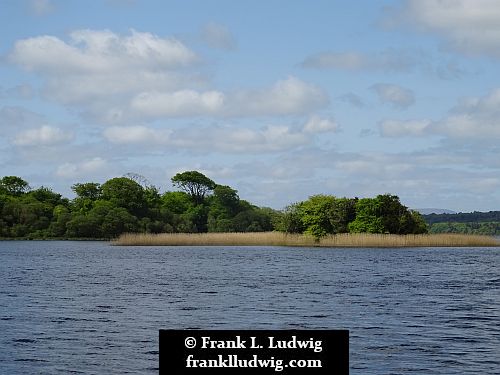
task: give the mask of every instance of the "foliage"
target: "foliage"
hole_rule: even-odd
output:
[[[359,200],[356,204],[356,219],[348,225],[350,233],[379,233],[402,234],[418,234],[427,232],[426,226],[417,212],[408,210],[408,208],[401,204],[397,196],[388,194],[384,194],[373,198],[364,198]]]
[[[302,233],[310,235],[317,239],[330,234],[351,233],[383,233],[406,234],[426,233],[427,229],[426,225],[418,213],[410,210],[401,204],[398,197],[394,195],[385,194],[372,198],[338,198],[331,195],[319,195],[311,196],[308,200],[290,205],[283,212],[274,228],[288,233]]]
[[[76,183],[71,187],[76,196],[69,200],[45,187],[31,189],[26,181],[17,176],[7,176],[0,179],[0,238],[114,238],[124,233],[149,233],[260,232],[276,230],[287,233],[305,234],[317,241],[329,235],[351,232],[384,233],[425,233],[428,227],[419,214],[407,209],[395,195],[380,195],[374,198],[338,198],[332,195],[315,195],[302,202],[291,204],[282,211],[258,207],[240,198],[237,191],[229,186],[217,184],[198,171],[188,171],[174,175],[172,182],[181,191],[169,191],[162,193],[155,186],[139,183],[129,176],[113,178],[103,183],[89,182]],[[447,230],[458,231],[457,226],[452,226]],[[485,228],[474,228],[479,234]],[[434,231],[444,230],[435,226]]]
[[[173,185],[183,190],[189,194],[193,199],[196,204],[202,203],[205,197],[209,192],[214,190],[216,186],[215,182],[201,173],[197,171],[185,171],[187,172],[177,173],[171,180]]]
[[[29,191],[29,183],[19,177],[15,176],[4,176],[0,181],[0,192],[4,192],[9,195],[15,196],[19,196]]]
[[[141,216],[146,213],[147,207],[145,193],[143,187],[136,182],[126,177],[121,177],[117,178],[113,178],[105,182],[102,186],[102,199],[111,202],[114,206],[124,208],[136,216]]]
[[[424,220],[431,225],[435,223],[464,223],[493,222],[500,222],[500,211],[478,212],[477,211],[470,213],[443,214],[433,214],[423,215]]]
[[[77,196],[77,198],[88,199],[94,201],[101,198],[102,190],[101,185],[97,183],[91,182],[86,183],[78,183],[74,184],[71,188]]]
[[[276,226],[276,229],[290,233],[304,233],[319,238],[329,234],[344,233],[348,233],[348,226],[354,219],[356,215],[355,206],[358,198],[351,199],[349,198],[337,198],[331,195],[314,195],[305,201],[293,204],[286,208]]]
[[[429,233],[451,233],[468,234],[487,235],[496,236],[500,235],[500,222],[442,222],[438,223],[435,223],[430,226]]]

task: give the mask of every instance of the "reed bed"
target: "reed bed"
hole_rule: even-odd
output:
[[[391,234],[366,234],[368,233],[330,235],[317,240],[313,237],[299,234],[289,234],[278,232],[258,232],[254,233],[203,233],[199,234],[185,233],[140,234],[132,233],[125,233],[111,243],[115,245],[136,246],[285,246],[308,247],[493,247],[500,246],[500,242],[493,237],[476,235],[450,234],[395,235]]]

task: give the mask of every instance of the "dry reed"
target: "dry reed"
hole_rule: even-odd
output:
[[[112,242],[115,245],[142,246],[289,246],[312,247],[493,247],[500,246],[500,242],[493,237],[476,235],[452,234],[395,235],[391,234],[366,234],[368,233],[330,235],[317,240],[310,236],[277,232],[260,232],[256,233],[204,233],[200,234],[184,233],[141,234],[131,233],[124,234]]]

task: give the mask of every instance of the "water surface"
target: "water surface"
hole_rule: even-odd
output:
[[[0,374],[116,373],[153,374],[158,372],[158,332],[159,328],[223,329],[350,329],[351,374],[497,374],[500,367],[500,248],[339,249],[256,247],[115,247],[103,242],[30,242],[0,242]]]

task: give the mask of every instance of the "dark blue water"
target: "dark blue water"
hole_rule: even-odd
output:
[[[500,374],[500,248],[382,249],[333,249],[205,247],[115,247],[100,242],[0,242],[0,373],[5,374],[94,374],[158,373],[158,330],[162,328],[243,329],[350,329],[351,374]]]

